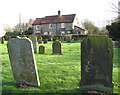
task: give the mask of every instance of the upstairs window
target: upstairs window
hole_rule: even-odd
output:
[[[65,28],[65,23],[61,23],[61,28]]]
[[[49,24],[49,29],[52,29],[53,25],[51,24]]]

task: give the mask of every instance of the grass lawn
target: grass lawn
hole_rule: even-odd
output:
[[[36,63],[39,77],[40,81],[40,87],[33,88],[27,89],[18,89],[15,84],[12,72],[8,54],[7,49],[7,41],[5,41],[5,44],[0,44],[0,50],[2,49],[2,51],[0,51],[0,61],[1,61],[0,66],[3,69],[0,71],[2,74],[2,93],[78,93],[79,87],[79,82],[81,78],[81,55],[80,40],[79,42],[75,42],[69,43],[62,42],[62,51],[63,55],[52,55],[52,43],[54,42],[48,42],[48,44],[43,44],[45,46],[46,50],[45,49],[45,54],[38,54],[38,51],[40,50],[37,50],[37,54],[35,54]],[[114,93],[118,93],[118,58],[117,53],[118,55],[118,49],[116,48],[115,47],[114,52],[113,77],[114,89]],[[41,44],[38,44],[37,49],[38,49]],[[2,67],[1,65],[2,63]]]

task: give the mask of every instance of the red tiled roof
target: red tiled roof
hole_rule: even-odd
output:
[[[36,18],[36,19],[33,23],[33,25],[39,24],[43,24],[54,23],[66,23],[73,22],[75,17],[75,14],[71,14],[69,15],[63,15],[59,17],[57,16],[59,15],[51,16],[47,16],[44,18]]]
[[[74,27],[79,28],[83,30],[88,31],[88,30],[79,26],[74,25]]]
[[[43,19],[44,18],[36,18],[36,20],[32,23],[35,25],[36,25],[40,24]]]

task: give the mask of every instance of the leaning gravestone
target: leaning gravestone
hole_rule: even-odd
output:
[[[37,53],[37,39],[36,35],[30,35],[29,38],[32,42],[33,43],[34,53]]]
[[[61,49],[61,45],[60,41],[56,40],[57,41],[54,41],[53,45],[52,43],[53,54],[60,54],[61,56],[62,52]]]
[[[31,40],[27,38],[21,38],[17,37],[16,39],[9,40],[7,44],[8,51],[11,65],[13,73],[14,79],[17,84],[24,84],[22,83],[33,86],[38,86],[40,85],[39,81],[39,77],[38,76],[36,64],[33,50],[33,46]]]
[[[106,36],[88,36],[86,39],[85,38],[81,44],[81,73],[80,90],[83,91],[92,90],[102,92],[111,92],[112,94],[113,90],[112,77],[113,61],[113,45],[111,39],[110,39]]]
[[[39,45],[39,54],[44,54],[45,52],[45,47],[41,45],[40,47]]]

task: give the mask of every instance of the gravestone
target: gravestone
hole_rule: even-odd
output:
[[[33,43],[34,53],[37,53],[37,39],[36,35],[30,35],[29,38],[32,42]]]
[[[118,48],[118,41],[113,41],[113,46],[114,48]]]
[[[45,52],[45,47],[41,45],[40,47],[39,45],[39,54],[44,54]]]
[[[93,90],[101,92],[108,92],[112,93],[113,91],[112,77],[113,63],[113,45],[111,39],[110,39],[106,36],[88,36],[86,39],[85,38],[81,44],[81,73],[80,90],[82,91]]]
[[[27,38],[22,38],[18,37],[15,39],[9,40],[7,44],[8,51],[11,65],[14,78],[15,82],[15,83],[20,84],[24,84],[22,83],[33,86],[38,86],[40,85],[39,81],[39,77],[38,76],[36,64],[35,60],[33,47],[32,42],[31,40]]]
[[[57,54],[61,55],[62,54],[61,45],[60,41],[56,40],[57,41],[54,41],[53,45],[52,43],[53,54]]]
[[[2,37],[1,43],[4,44],[4,37]]]

